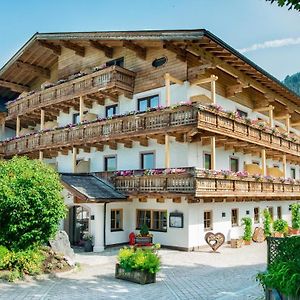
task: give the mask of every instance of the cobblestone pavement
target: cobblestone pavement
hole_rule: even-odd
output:
[[[55,277],[46,277],[36,280],[31,280],[10,284],[0,281],[0,299],[14,299],[18,300],[29,299],[141,299],[179,299],[232,300],[263,299],[263,291],[255,281],[255,276],[258,271],[265,269],[266,253],[266,244],[253,244],[239,249],[232,249],[227,246],[223,246],[220,253],[211,253],[208,248],[195,252],[183,252],[168,250],[160,250],[162,261],[162,268],[157,277],[157,283],[144,286],[120,280],[114,279],[114,268],[117,250],[108,250],[101,255],[92,253],[90,254],[78,253],[75,259],[81,263],[80,269],[75,272],[60,274]]]

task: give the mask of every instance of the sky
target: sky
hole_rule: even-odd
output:
[[[277,78],[282,81],[286,76],[300,71],[300,12],[288,10],[287,8],[281,8],[264,0],[113,0],[109,1],[105,0],[25,0],[0,1],[0,66],[1,68],[35,32],[89,31],[130,30],[161,29],[194,29],[205,28],[236,49],[240,50],[243,54]]]

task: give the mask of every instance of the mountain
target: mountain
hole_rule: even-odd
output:
[[[289,88],[295,92],[300,96],[300,72],[297,73],[290,76],[288,74],[284,80],[283,79],[283,84],[284,84]]]

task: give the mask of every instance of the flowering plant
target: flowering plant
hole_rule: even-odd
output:
[[[249,173],[246,171],[239,171],[235,173],[236,176],[240,178],[245,178],[249,176]]]

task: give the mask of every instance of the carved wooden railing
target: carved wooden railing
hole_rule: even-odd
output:
[[[161,134],[163,130],[178,130],[183,127],[191,126],[196,126],[197,120],[197,109],[190,106],[183,106],[173,109],[167,109],[133,115],[119,117],[114,119],[93,122],[87,124],[77,125],[73,127],[41,132],[33,135],[21,137],[4,143],[6,157],[16,154],[20,154],[47,149],[56,149],[62,147],[81,146],[84,144],[91,144],[105,142],[115,139],[123,139],[141,136],[147,134]]]
[[[284,198],[291,199],[300,196],[300,182],[291,183],[287,182],[282,182],[278,180],[270,181],[264,178],[257,180],[251,177],[241,178],[236,176],[228,178],[224,178],[224,176],[215,176],[207,175],[201,170],[194,168],[181,168],[179,169],[160,169],[154,170],[154,174],[150,175],[145,175],[145,170],[123,171],[128,174],[120,176],[121,172],[102,172],[96,173],[96,175],[109,181],[113,184],[118,191],[129,194],[140,193],[181,193],[190,194],[200,198],[215,198],[241,197],[244,199],[251,197],[264,198]],[[156,174],[157,172],[162,174]]]
[[[23,114],[38,108],[69,100],[77,97],[95,93],[101,89],[116,88],[132,93],[134,88],[135,73],[133,72],[118,66],[112,66],[80,77],[54,86],[41,91],[35,92],[31,95],[25,96],[12,102],[7,105],[8,111],[8,118],[12,118],[19,114]]]
[[[221,112],[214,110],[210,109],[207,107],[202,107],[199,109],[198,122],[198,128],[201,129],[219,134],[225,135],[245,141],[257,144],[264,147],[271,148],[284,152],[299,156],[300,146],[300,141],[278,135],[269,130],[264,129],[252,124],[248,124],[245,120],[238,118],[230,118],[227,113]]]

